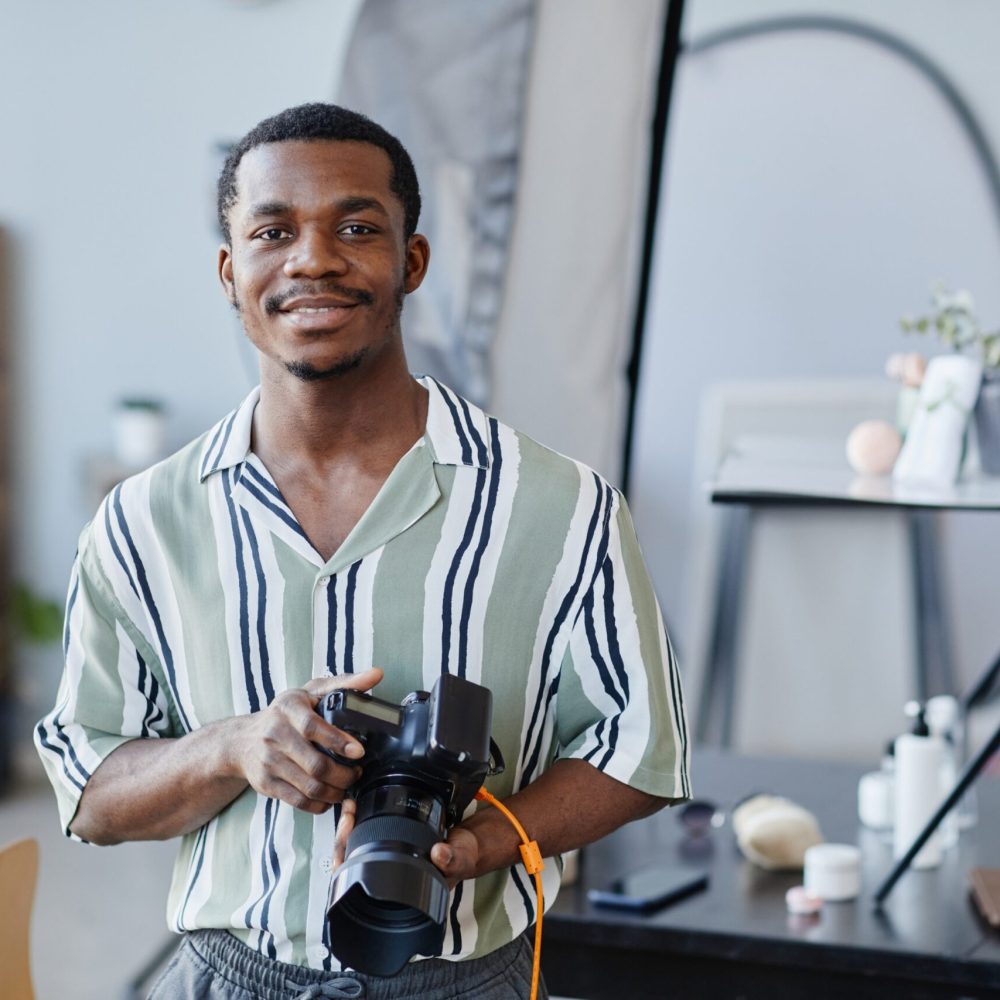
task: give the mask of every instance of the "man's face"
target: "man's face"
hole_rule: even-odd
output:
[[[263,356],[262,365],[276,364],[304,381],[333,377],[376,359],[387,349],[401,349],[399,318],[403,295],[416,289],[423,279],[430,252],[424,237],[417,235],[405,240],[403,206],[390,188],[391,162],[385,151],[367,143],[319,140],[278,142],[259,146],[245,153],[237,171],[237,200],[230,210],[231,245],[220,248],[218,273],[230,302],[238,309],[247,335]]]

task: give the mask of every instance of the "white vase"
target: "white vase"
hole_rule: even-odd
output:
[[[959,354],[931,358],[920,392],[918,403],[909,426],[904,445],[894,467],[893,476],[897,481],[935,486],[948,486],[954,483],[960,471],[965,430],[977,397],[982,376],[982,365],[978,360]]]
[[[138,470],[153,464],[165,456],[165,417],[162,404],[152,400],[124,400],[119,403],[114,416],[113,429],[115,458],[126,468]]]

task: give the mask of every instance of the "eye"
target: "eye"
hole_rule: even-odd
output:
[[[375,229],[364,224],[358,223],[351,223],[342,227],[340,231],[342,234],[350,236],[367,236],[375,233]]]
[[[271,227],[259,232],[254,238],[269,242],[281,240],[290,238],[290,235],[286,230],[275,227]]]

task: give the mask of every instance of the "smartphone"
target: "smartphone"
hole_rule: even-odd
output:
[[[588,899],[595,906],[638,911],[648,911],[660,908],[707,888],[709,879],[707,872],[685,868],[666,866],[653,866],[632,873],[612,881],[605,889],[592,889],[588,891]]]

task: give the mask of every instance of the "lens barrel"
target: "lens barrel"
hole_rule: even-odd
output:
[[[356,825],[348,840],[344,861],[331,884],[328,908],[329,936],[333,953],[343,965],[371,975],[386,976],[397,974],[414,954],[440,955],[443,943],[449,891],[446,880],[429,858],[432,845],[445,837],[446,797],[407,776],[392,775],[367,783],[357,796]]]

